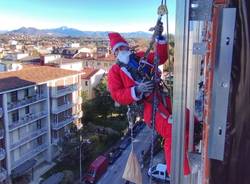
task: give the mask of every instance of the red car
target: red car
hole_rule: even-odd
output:
[[[87,174],[84,179],[85,182],[90,183],[95,183],[106,171],[108,167],[108,159],[104,156],[100,155],[102,156],[97,157],[90,165],[88,169]]]

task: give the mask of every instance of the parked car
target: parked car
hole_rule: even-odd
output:
[[[167,168],[166,164],[156,164],[158,165],[151,167],[153,168],[149,168],[148,172],[148,176],[151,176],[152,174],[152,179],[159,181],[164,181],[162,182],[169,181],[170,181],[170,179],[167,172]]]
[[[118,148],[115,148],[111,150],[108,155],[109,164],[113,164],[116,160],[117,159],[118,159],[122,152],[122,150]]]
[[[90,165],[87,171],[87,175],[84,177],[84,181],[88,183],[92,183],[91,184],[96,182],[106,171],[108,167],[108,161],[107,157],[106,157],[102,155],[98,157],[90,164]]]
[[[131,141],[130,137],[127,137],[123,139],[119,147],[121,150],[125,150],[129,145],[131,142]]]

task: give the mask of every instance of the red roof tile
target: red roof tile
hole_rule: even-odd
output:
[[[0,92],[1,92],[22,87],[35,84],[42,83],[48,81],[73,75],[81,74],[83,72],[77,72],[75,71],[62,69],[54,67],[44,66],[27,66],[18,71],[4,72],[0,73]]]
[[[90,68],[85,68],[82,70],[83,74],[82,72],[82,77],[80,78],[85,79],[90,79],[94,74],[98,72],[98,69]]]

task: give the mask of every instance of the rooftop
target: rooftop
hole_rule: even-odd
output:
[[[83,72],[82,75],[82,79],[90,79],[94,74],[98,72],[98,69],[90,68],[85,68],[81,71]]]
[[[52,61],[48,62],[50,63],[45,63],[49,65],[52,64],[52,65],[55,64],[59,65],[60,64],[67,64],[79,62],[82,62],[82,60],[76,59],[60,58],[56,59]]]
[[[40,66],[30,65],[32,66],[27,66],[22,69],[23,70],[7,72],[0,73],[0,92],[6,91],[31,85],[42,83],[48,81],[73,75],[81,74],[81,72],[77,72],[75,71],[62,69],[53,67],[45,66]]]

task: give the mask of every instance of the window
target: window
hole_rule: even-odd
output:
[[[42,138],[42,136],[41,136],[37,138],[37,144],[40,145],[43,143]]]
[[[159,173],[159,171],[156,171],[151,174],[153,174],[158,175]]]
[[[25,114],[29,114],[30,113],[30,109],[29,106],[26,106],[25,109]]]
[[[29,89],[27,87],[24,92],[24,96],[27,97],[29,96]]]
[[[88,86],[88,81],[85,81],[85,86]]]
[[[16,102],[18,100],[17,95],[17,91],[13,91],[15,92],[11,92],[11,100],[12,102]]]
[[[37,123],[37,129],[41,129],[42,128],[42,124],[41,120],[38,120]]]
[[[12,122],[15,122],[19,120],[19,115],[18,110],[14,110],[16,111],[13,111],[12,116]]]
[[[160,175],[164,176],[164,172],[160,172]]]
[[[97,66],[100,66],[102,64],[99,62],[98,61]]]

